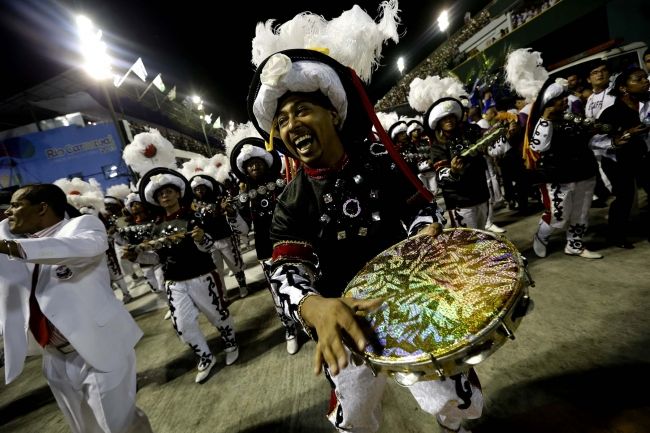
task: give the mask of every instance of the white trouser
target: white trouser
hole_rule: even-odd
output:
[[[164,293],[164,276],[163,267],[161,263],[156,265],[148,266],[141,266],[142,271],[145,278],[150,285],[153,291],[157,293]]]
[[[596,183],[595,177],[583,181],[561,184],[546,184],[541,187],[543,201],[546,209],[540,221],[537,236],[546,244],[555,229],[566,230],[567,245],[571,248],[577,250],[584,248],[582,239],[588,227],[588,216]]]
[[[337,376],[328,376],[333,384],[336,401],[327,417],[339,432],[373,433],[379,430],[382,414],[381,402],[387,378],[384,374],[373,375],[371,369],[364,364],[357,366],[349,359],[348,367],[341,370]],[[465,373],[456,378],[448,378],[441,380],[422,381],[407,387],[423,410],[435,416],[448,428],[457,429],[463,420],[479,418],[482,412],[483,398],[480,388],[469,382]]]
[[[212,354],[198,323],[198,316],[199,310],[207,317],[208,321],[216,327],[220,333],[226,348],[236,346],[235,333],[231,316],[224,297],[223,280],[217,272],[211,272],[192,279],[181,281],[166,281],[166,290],[170,307],[172,323],[181,341],[188,344],[193,351],[202,359],[209,358]]]
[[[501,187],[502,182],[501,179],[501,175],[496,160],[490,157],[485,157],[487,168],[486,173],[487,183],[490,195],[490,202],[494,204],[503,201],[503,195]]]
[[[232,236],[215,241],[212,251],[212,256],[215,263],[220,271],[223,270],[223,261],[235,274],[244,270],[244,264],[239,245],[234,240]]]
[[[224,275],[224,262],[233,273],[234,274],[240,288],[246,287],[247,285],[244,269],[244,263],[239,246],[238,236],[234,235],[230,237],[220,239],[215,242],[211,252],[213,260],[220,274]]]
[[[439,191],[438,188],[436,175],[435,171],[431,170],[426,172],[420,173],[417,175],[427,189],[435,196],[437,196]]]
[[[147,433],[152,431],[148,418],[136,405],[136,357],[133,348],[125,360],[122,367],[110,372],[100,372],[85,362],[83,358],[75,351],[68,354],[63,354],[48,345],[43,352],[43,372],[58,404],[73,433]]]
[[[488,218],[489,204],[486,200],[486,202],[470,207],[464,208],[456,208],[449,210],[451,226],[454,227],[463,227],[481,229],[485,229]]]

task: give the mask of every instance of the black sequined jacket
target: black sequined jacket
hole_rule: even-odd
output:
[[[189,234],[183,237],[178,243],[172,242],[162,242],[156,250],[162,264],[165,280],[180,281],[192,279],[215,270],[215,265],[209,250],[214,242],[206,230],[206,235],[203,242],[197,245]],[[161,238],[177,231],[190,231],[194,228],[203,224],[196,213],[188,209],[183,208],[176,214],[164,217],[156,226],[154,230],[154,238]]]
[[[444,143],[435,139],[435,133],[432,137],[431,158],[447,209],[471,207],[489,201],[489,192],[486,174],[487,167],[483,153],[479,153],[475,155],[462,157],[464,162],[463,172],[459,175],[451,174],[451,159],[477,142],[482,136],[481,128],[475,125],[465,125],[461,134],[455,139]]]
[[[442,216],[435,204],[419,200],[415,188],[397,168],[381,143],[359,143],[357,154],[348,154],[337,169],[317,170],[302,168],[287,186],[278,200],[270,232],[274,245],[272,272],[277,278],[274,282],[281,293],[280,299],[289,304],[299,302],[299,295],[315,289],[325,297],[336,297],[341,295],[347,284],[368,261],[384,250],[407,237],[407,229],[413,223],[422,225],[441,220]],[[297,264],[300,269],[295,272],[304,276],[303,269],[316,277],[308,284],[294,278],[286,279],[287,273],[293,273]],[[291,313],[292,306],[285,305],[285,311]],[[291,294],[291,285],[299,288]]]
[[[539,152],[541,156],[537,163],[537,168],[546,183],[568,183],[586,180],[595,176],[598,169],[597,161],[593,152],[589,147],[589,141],[593,133],[564,121],[554,122],[540,118],[536,125],[530,140],[530,146],[534,151]]]
[[[272,255],[273,246],[270,237],[270,229],[274,211],[278,198],[284,189],[285,185],[284,179],[272,177],[267,177],[264,181],[258,182],[250,181],[246,183],[247,191],[245,195],[246,201],[240,205],[243,212],[248,212],[248,218],[252,223],[252,228],[254,232],[255,245],[256,253],[258,260],[262,260],[269,259]],[[253,190],[255,193],[251,194]]]

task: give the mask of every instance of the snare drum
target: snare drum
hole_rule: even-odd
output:
[[[528,295],[528,287],[533,284],[527,272],[525,259],[511,242],[501,235],[477,229],[455,228],[445,230],[433,240],[430,236],[417,236],[403,241],[384,251],[370,261],[347,286],[343,296],[361,299],[385,298],[382,308],[365,316],[375,334],[373,340],[360,355],[375,373],[387,373],[402,385],[409,385],[419,380],[441,379],[466,371],[486,358],[504,344],[507,339],[514,339],[514,333],[522,318],[533,307]]]

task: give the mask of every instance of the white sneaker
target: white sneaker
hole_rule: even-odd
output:
[[[461,426],[460,426],[456,429],[452,429],[445,426],[440,420],[438,416],[436,416],[436,419],[440,428],[440,433],[473,433],[469,430],[467,430]]]
[[[288,354],[292,355],[298,352],[299,348],[298,340],[296,336],[289,338],[286,341],[287,346],[286,346]]]
[[[543,243],[541,239],[539,237],[537,233],[535,233],[533,240],[533,249],[535,253],[538,257],[542,258],[546,257],[547,253],[547,244]]]
[[[216,363],[216,359],[212,354],[208,362],[200,361],[198,365],[198,372],[195,379],[195,383],[199,383],[205,380],[208,376],[211,370]]]
[[[248,295],[248,290],[246,286],[242,287],[240,287],[239,290],[240,294],[240,298],[244,298],[245,297]]]
[[[495,224],[491,224],[487,226],[486,225],[485,229],[494,233],[502,233],[506,232],[506,230],[500,227]]]
[[[167,310],[167,311],[164,317],[164,320],[169,320],[172,316],[171,310]]]
[[[228,366],[232,364],[238,359],[239,353],[238,346],[233,346],[235,347],[226,348],[225,351],[226,356],[225,363]]]
[[[575,250],[566,245],[564,252],[566,255],[576,256],[588,259],[601,259],[604,257],[602,254],[588,250],[584,248],[580,250]]]

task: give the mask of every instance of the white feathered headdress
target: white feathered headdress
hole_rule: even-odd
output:
[[[391,39],[397,43],[399,39],[397,28],[399,21],[397,0],[389,0],[381,3],[380,7],[382,18],[378,23],[357,5],[344,12],[338,17],[328,21],[321,16],[306,12],[297,15],[291,20],[274,28],[274,20],[258,23],[255,36],[252,42],[252,63],[257,67],[268,58],[261,72],[259,88],[252,103],[252,111],[260,128],[268,133],[271,129],[279,98],[289,91],[306,93],[320,91],[328,97],[343,123],[347,117],[348,99],[339,75],[332,67],[323,63],[308,60],[292,59],[279,51],[291,49],[314,49],[324,52],[341,64],[354,70],[363,81],[369,82],[372,73],[379,64],[383,42]]]
[[[410,83],[410,90],[407,98],[410,106],[415,110],[419,112],[424,113],[438,100],[444,97],[450,97],[458,99],[462,96],[467,96],[467,92],[464,87],[462,82],[456,78],[451,76],[442,78],[436,75],[434,76],[429,76],[424,79],[416,78]]]
[[[218,153],[210,158],[204,174],[211,176],[219,182],[222,183],[229,179],[230,175],[231,168],[229,159],[224,153]]]
[[[136,192],[130,192],[132,193],[128,194],[124,201],[124,204],[126,208],[130,211],[131,207],[131,205],[135,202],[143,203],[142,202],[140,195]]]
[[[107,188],[106,193],[106,197],[113,197],[117,199],[122,203],[131,192],[130,187],[126,184],[117,184]]]
[[[180,171],[186,179],[190,179],[194,176],[198,174],[204,174],[209,169],[210,163],[209,159],[204,157],[198,158],[193,158],[183,164]]]
[[[100,213],[105,213],[104,198],[101,186],[94,178],[90,178],[89,181],[85,181],[80,178],[66,179],[68,178],[62,178],[52,182],[63,190],[66,195],[68,203],[77,209],[81,214],[91,214],[96,216]]]
[[[242,140],[248,138],[253,137],[263,139],[259,133],[255,128],[251,121],[246,122],[238,124],[235,129],[228,134],[225,139],[225,143],[226,155],[230,158],[232,151],[237,144]]]
[[[396,44],[400,38],[397,29],[399,22],[397,0],[391,0],[380,3],[381,19],[378,23],[357,5],[344,12],[338,17],[328,21],[323,17],[309,12],[299,13],[291,20],[274,28],[274,20],[268,20],[264,23],[257,23],[256,34],[252,42],[252,62],[256,67],[270,55],[279,51],[296,48],[327,49],[329,55],[340,63],[353,69],[362,80],[368,82],[374,69],[379,65],[383,43],[391,38]]]
[[[508,55],[505,64],[506,81],[512,89],[529,103],[535,100],[537,95],[549,76],[548,71],[544,68],[541,53],[536,51],[532,51],[531,48],[522,48],[513,51]]]
[[[377,112],[376,114],[383,128],[387,131],[394,124],[399,120],[399,116],[397,112],[388,112],[390,113],[382,112]],[[374,125],[373,128],[374,131]]]
[[[141,176],[153,168],[162,167],[175,169],[176,167],[174,152],[174,148],[171,142],[161,135],[157,129],[152,128],[147,132],[140,133],[135,135],[132,142],[126,146],[123,152],[123,159],[133,170]]]

